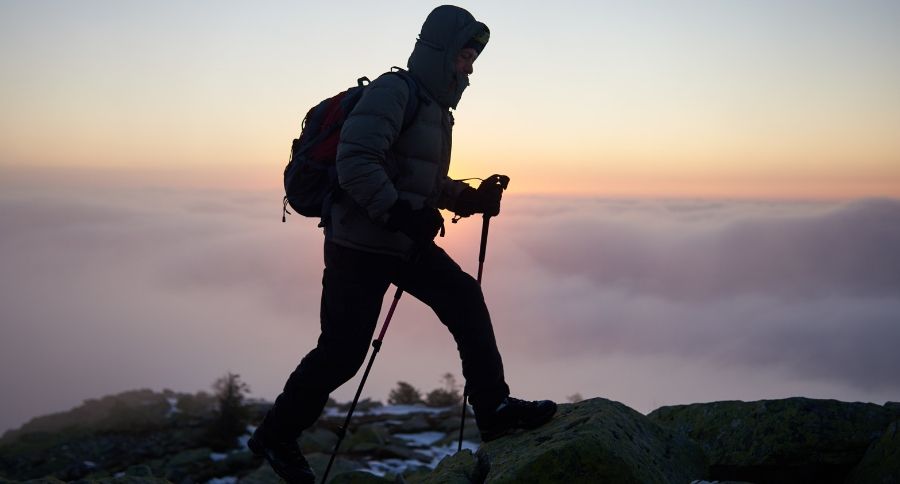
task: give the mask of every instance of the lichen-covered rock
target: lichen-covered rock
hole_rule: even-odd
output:
[[[468,450],[463,450],[455,454],[442,460],[432,473],[418,473],[408,476],[405,481],[411,484],[467,484],[484,482],[486,471],[472,452]]]
[[[710,478],[724,480],[742,480],[758,482],[841,482],[855,465],[861,460],[869,445],[880,436],[891,420],[892,411],[876,404],[842,402],[834,400],[817,400],[803,397],[752,402],[730,401],[663,407],[650,413],[649,418],[697,441],[702,445],[710,461]]]
[[[141,477],[124,476],[120,477],[111,477],[87,481],[92,484],[174,484],[170,481],[162,478],[148,477]],[[69,484],[75,484],[74,482]]]
[[[74,481],[70,481],[70,484],[171,484],[171,481],[162,478],[154,477],[153,473],[150,467],[145,465],[136,465],[130,467],[121,475],[111,477],[95,478],[87,478]],[[38,483],[30,480],[34,484]]]
[[[339,455],[335,460],[329,475],[329,482],[337,476],[343,473],[359,470],[365,466],[360,462],[342,457]],[[308,455],[306,457],[312,469],[317,477],[317,483],[321,480],[330,458],[330,454],[317,453]]]
[[[258,469],[238,480],[239,484],[284,484],[284,481],[274,472],[269,464],[264,462]],[[341,475],[361,469],[364,466],[358,462],[338,457],[331,469],[328,482],[333,482]],[[316,483],[320,482],[331,455],[319,453],[315,453],[305,456],[317,478]],[[351,481],[354,482],[366,482],[364,481]],[[347,481],[336,481],[339,482],[349,482]]]
[[[152,471],[150,467],[145,465],[136,465],[128,468],[125,472],[125,476],[130,477],[152,477],[153,475]]]
[[[333,478],[329,477],[329,483],[334,484],[386,484],[393,483],[394,481],[380,477],[368,472],[360,471],[351,471],[334,475]]]
[[[862,460],[851,473],[846,482],[852,484],[900,484],[900,421],[894,421],[887,428],[879,440],[872,444],[865,454]]]
[[[400,433],[410,433],[426,431],[432,429],[433,425],[429,421],[424,414],[415,414],[404,420],[398,427],[396,431]]]
[[[446,437],[437,443],[443,445],[457,443],[459,439],[459,435],[461,420],[459,415],[446,417],[438,422],[436,428],[447,433]],[[472,442],[480,442],[480,433],[475,423],[474,416],[467,416],[464,429],[464,440]]]
[[[197,480],[204,481],[214,477],[224,470],[224,464],[219,461],[214,461],[211,457],[212,454],[210,448],[198,448],[183,451],[173,456],[166,461],[163,467],[162,472],[163,477],[174,482],[181,482],[186,479]]]
[[[417,451],[401,444],[390,443],[378,448],[370,454],[373,459],[398,459],[410,461],[411,460],[417,460],[423,462],[430,462],[431,459]]]
[[[141,477],[131,476],[125,475],[127,476],[100,478],[102,479],[95,479],[75,481],[70,482],[70,484],[172,484],[172,482],[166,479],[149,476]]]
[[[319,427],[315,427],[302,433],[298,443],[299,443],[302,452],[306,454],[319,452],[324,453],[330,453],[338,439],[338,435],[327,429]]]
[[[381,423],[360,425],[355,431],[348,433],[342,445],[342,449],[349,453],[367,453],[372,452],[387,444],[390,439],[390,434],[385,425]]]
[[[263,463],[259,468],[239,479],[238,484],[278,484],[282,482],[281,480],[268,463]]]
[[[486,483],[590,483],[603,482],[628,483],[685,483],[706,477],[706,460],[699,446],[685,437],[658,425],[640,413],[620,403],[599,398],[561,405],[555,418],[540,428],[525,432],[519,432],[482,445],[476,455]]]

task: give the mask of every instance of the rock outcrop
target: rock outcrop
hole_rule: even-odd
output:
[[[900,419],[891,423],[880,438],[870,446],[859,464],[852,470],[847,482],[862,484],[900,484]]]
[[[663,483],[688,482],[705,477],[707,464],[701,448],[683,435],[655,423],[643,415],[617,402],[597,398],[576,403],[562,405],[552,421],[535,430],[516,433],[482,445],[474,456],[469,453],[460,453],[444,460],[432,474],[412,481],[431,483],[588,483],[604,482],[627,483]]]
[[[730,401],[663,407],[648,414],[650,419],[700,443],[710,460],[710,479],[774,483],[816,482],[821,483],[842,483],[853,468],[859,464],[870,445],[880,437],[891,421],[897,418],[896,409],[869,403],[850,403],[833,400],[817,400],[803,397],[752,402]]]

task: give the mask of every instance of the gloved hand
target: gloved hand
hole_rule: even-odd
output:
[[[398,200],[389,211],[386,226],[389,230],[402,232],[417,244],[421,245],[433,241],[443,226],[443,219],[438,209],[431,207],[424,207],[413,211],[409,202],[405,200]]]
[[[499,184],[492,177],[482,181],[477,190],[473,188],[468,187],[461,192],[457,200],[455,207],[455,213],[460,216],[466,217],[476,213],[482,213],[488,216],[495,216],[499,214],[500,208],[500,202],[502,197],[503,187]]]

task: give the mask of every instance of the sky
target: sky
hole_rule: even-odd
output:
[[[893,1],[658,1],[632,2],[482,2],[466,6],[492,29],[492,39],[475,66],[475,74],[456,115],[453,174],[459,177],[484,176],[485,167],[511,175],[521,192],[630,196],[691,196],[843,198],[872,195],[900,196],[900,32],[900,5]],[[395,65],[404,66],[423,20],[434,5],[418,2],[228,2],[8,1],[0,2],[0,43],[2,110],[0,121],[0,164],[73,168],[92,167],[192,171],[183,180],[202,184],[212,168],[234,186],[271,187],[306,109],[366,76],[375,77]]]
[[[505,173],[512,179],[501,216],[493,222],[484,286],[511,386],[519,396],[562,400],[575,393],[619,400],[643,412],[673,403],[803,396],[881,402],[900,399],[894,344],[900,337],[900,78],[900,3],[889,1],[755,1],[517,2],[463,4],[493,32],[455,116],[452,177],[463,178]],[[240,373],[258,398],[272,399],[317,335],[322,236],[314,221],[295,216],[280,224],[281,171],[305,110],[357,81],[405,64],[423,19],[434,5],[417,2],[160,2],[0,0],[0,331],[0,432],[39,414],[71,408],[83,400],[135,388],[202,390],[227,371]],[[409,297],[402,301],[365,393],[381,400],[399,379],[427,390],[439,386],[442,373],[459,371],[453,340],[425,306]],[[476,270],[479,223],[467,220],[452,226],[442,244],[468,272]],[[352,398],[357,379],[334,394],[341,400]]]

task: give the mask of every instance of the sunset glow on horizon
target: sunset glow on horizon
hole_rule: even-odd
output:
[[[839,2],[683,2],[559,4],[549,11],[539,6],[497,2],[467,7],[491,27],[493,35],[456,114],[452,176],[463,178],[505,173],[513,177],[516,193],[604,196],[815,198],[900,197],[900,30],[900,6],[892,2],[872,1],[851,5]],[[232,188],[278,188],[278,176],[306,108],[352,85],[360,75],[376,76],[393,65],[404,66],[423,18],[432,7],[411,1],[375,6],[364,1],[326,7],[284,1],[254,7],[240,2],[143,5],[106,1],[79,3],[28,1],[0,5],[3,111],[0,117],[0,168],[130,169],[171,172],[178,183],[206,184],[204,173],[213,171]],[[340,18],[340,34],[330,28]]]

